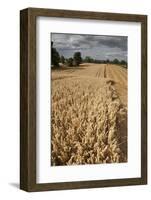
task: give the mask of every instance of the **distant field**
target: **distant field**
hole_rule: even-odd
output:
[[[52,108],[51,106],[52,111],[51,124],[52,128],[51,135],[51,165],[55,166],[60,165],[88,164],[113,163],[127,162],[127,69],[120,66],[108,64],[91,64],[85,63],[77,67],[66,67],[59,69],[53,69],[51,77],[52,79]]]

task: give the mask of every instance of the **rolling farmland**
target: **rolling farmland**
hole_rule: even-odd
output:
[[[52,96],[51,115],[51,165],[55,166],[62,165],[89,164],[114,163],[127,162],[127,69],[118,65],[106,64],[91,64],[85,63],[77,67],[65,67],[58,69],[53,69],[51,76],[52,80],[51,85]]]

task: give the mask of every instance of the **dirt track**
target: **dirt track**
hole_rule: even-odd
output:
[[[56,79],[73,78],[80,78],[78,77],[85,78],[93,79],[96,78],[101,80],[105,79],[114,81],[114,86],[117,92],[122,103],[127,106],[127,69],[123,67],[117,65],[107,64],[95,64],[83,63],[85,64],[81,64],[80,67],[65,68],[64,70],[58,70],[58,72],[57,73],[53,72],[55,73],[52,72],[52,79]]]

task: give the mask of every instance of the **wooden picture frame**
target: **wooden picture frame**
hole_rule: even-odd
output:
[[[114,13],[92,12],[84,11],[62,10],[47,9],[35,8],[28,8],[20,11],[20,17],[20,189],[31,192],[35,191],[58,190],[69,189],[92,188],[106,187],[113,186],[117,186],[136,185],[147,184],[147,15],[123,14]],[[139,178],[111,179],[109,180],[98,180],[82,181],[70,182],[48,183],[36,183],[36,18],[40,16],[49,17],[58,17],[62,18],[98,20],[128,22],[141,22],[141,177]]]

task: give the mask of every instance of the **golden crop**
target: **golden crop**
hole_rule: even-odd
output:
[[[76,73],[70,73],[57,71],[52,74],[52,100],[51,111],[52,115],[51,120],[51,163],[53,166],[62,165],[88,164],[111,163],[127,162],[127,109],[122,102],[115,88],[115,81],[108,78],[100,78],[88,75],[86,72],[83,76]]]

